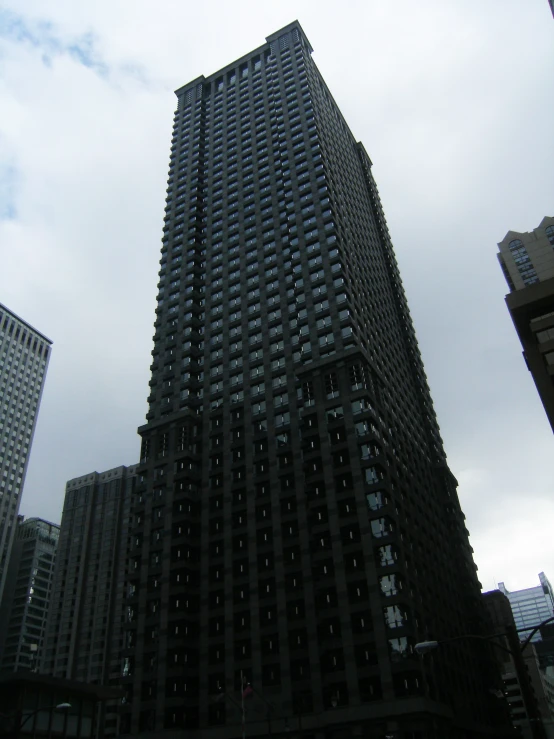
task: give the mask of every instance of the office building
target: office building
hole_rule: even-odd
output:
[[[241,735],[240,695],[243,682],[250,682],[246,733],[248,737],[302,730],[304,739],[351,735],[411,739],[432,736],[489,736],[494,721],[488,689],[489,656],[472,644],[458,642],[425,664],[412,652],[413,644],[432,635],[474,633],[482,628],[480,589],[453,477],[448,466],[369,157],[354,137],[313,61],[310,43],[296,21],[267,39],[267,43],[209,77],[199,77],[177,91],[161,261],[147,424],[138,429],[142,439],[132,516],[123,682],[127,691],[121,734],[144,737],[237,737]]]
[[[552,588],[545,574],[541,572],[539,576],[540,585],[516,591],[509,591],[503,582],[498,584],[499,590],[506,595],[510,603],[517,628],[520,632],[520,637],[523,641],[529,635],[532,628],[540,624],[547,619],[554,617],[554,598]],[[531,640],[538,642],[542,640],[542,633],[538,630]],[[522,629],[530,628],[528,631]]]
[[[46,373],[50,356],[52,342],[0,303],[0,602],[2,598],[10,552],[15,533],[21,495]]]
[[[46,621],[48,611],[59,532],[59,526],[39,518],[30,518],[24,521],[21,515],[17,523],[16,533],[9,559],[4,596],[0,605],[0,670],[16,671],[22,669],[33,669],[37,668],[44,641]]]
[[[135,468],[122,466],[100,473],[94,472],[67,482],[48,621],[46,643],[39,670],[54,677],[107,686],[117,683],[121,674],[121,657],[126,575],[126,552],[130,503],[135,481]],[[118,731],[119,703],[108,702],[100,704],[101,715],[97,717],[98,738],[116,736]]]
[[[525,636],[517,635],[517,626],[509,597],[505,590],[500,589],[483,593],[483,600],[489,616],[489,633],[497,636],[490,641],[500,645],[492,650],[498,661],[502,678],[502,688],[494,690],[500,701],[506,701],[512,723],[520,732],[520,736],[531,739],[537,735],[537,727],[532,726],[536,722],[541,722],[546,733],[539,736],[554,736],[554,681],[551,667],[542,669],[537,649],[538,644],[534,641],[524,646]],[[514,657],[514,650],[522,650],[523,660],[517,661]],[[507,637],[508,629],[512,629],[512,638]]]
[[[523,348],[523,356],[530,371],[552,428],[554,431],[554,217],[545,217],[537,228],[528,234],[510,231],[498,245],[500,250],[497,256],[511,292],[506,297],[506,303]]]

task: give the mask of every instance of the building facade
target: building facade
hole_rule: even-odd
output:
[[[453,475],[449,472],[417,344],[369,158],[362,145],[355,140],[312,59],[312,49],[298,22],[270,36],[264,45],[209,77],[200,77],[178,90],[172,140],[147,423],[138,430],[143,440],[132,516],[123,682],[128,693],[121,731],[128,736],[235,737],[241,736],[240,694],[248,681],[247,736],[302,730],[304,738],[393,735],[400,738],[488,736],[494,723],[487,683],[490,665],[482,651],[460,641],[424,666],[411,649],[418,640],[481,630],[480,588]]]
[[[499,244],[498,259],[511,292],[506,297],[506,303],[522,345],[524,358],[533,378],[551,426],[554,432],[554,217],[545,217],[534,231],[527,233],[509,232]]]
[[[25,520],[19,516],[15,538],[9,559],[4,596],[0,605],[0,670],[16,671],[22,669],[36,669],[44,643],[46,621],[50,599],[54,567],[59,534],[59,526],[39,518],[32,518]]]
[[[41,673],[82,683],[110,686],[119,681],[122,669],[121,657],[126,579],[126,554],[130,505],[135,482],[135,468],[122,466],[100,473],[94,472],[69,481],[66,487],[57,558],[47,628],[46,644],[40,664]],[[108,701],[100,706],[103,715],[97,717],[98,737],[117,736],[119,721],[119,705]]]
[[[540,736],[554,737],[554,684],[551,667],[543,668],[537,650],[537,642],[528,643],[522,653],[523,659],[517,664],[512,652],[527,637],[520,635],[512,639],[498,636],[512,629],[512,634],[517,635],[516,629],[521,627],[514,618],[514,612],[507,592],[504,588],[484,593],[483,598],[489,617],[490,633],[498,635],[493,641],[501,647],[493,650],[500,667],[502,679],[502,689],[496,692],[499,700],[505,701],[513,724],[520,732],[520,736],[531,739],[537,735],[532,722],[539,720],[545,732]],[[541,621],[531,623],[527,621],[530,626]]]
[[[503,582],[498,584],[499,590],[506,595],[510,603],[517,629],[520,630],[520,637],[523,641],[530,633],[531,629],[549,618],[554,617],[554,597],[551,584],[543,571],[539,575],[540,585],[516,591],[508,591]],[[532,637],[532,641],[538,642],[542,640],[541,632],[539,631]]]
[[[16,315],[5,306],[0,303],[0,602],[2,598],[11,547],[15,534],[21,494],[23,486],[46,373],[50,356],[52,342]]]

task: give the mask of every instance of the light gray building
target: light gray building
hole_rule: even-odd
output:
[[[530,632],[531,628],[539,624],[550,617],[554,617],[554,600],[552,587],[543,571],[539,575],[540,585],[533,587],[515,591],[508,591],[503,582],[498,584],[499,590],[506,595],[509,599],[517,629],[523,629],[529,626],[529,631],[519,632],[520,639],[524,640]],[[539,631],[533,637],[532,641],[541,641],[541,635]]]
[[[524,233],[509,231],[499,245],[498,258],[511,291],[519,290],[531,285],[554,278],[554,217],[545,217],[533,232]]]
[[[0,602],[3,593],[10,551],[14,537],[21,496],[46,373],[51,351],[51,341],[0,303]]]
[[[545,217],[536,229],[528,233],[509,231],[499,245],[498,258],[510,290],[506,298],[506,303],[522,345],[524,358],[531,373],[551,426],[554,431],[554,217]]]
[[[101,473],[93,472],[67,482],[58,550],[47,629],[46,645],[42,655],[40,671],[55,677],[108,686],[119,681],[122,669],[123,621],[126,592],[126,551],[131,500],[135,484],[135,467],[121,466]],[[99,709],[96,737],[110,737],[118,734],[118,705],[102,703]]]
[[[34,669],[38,664],[43,644],[60,526],[38,518],[30,518],[26,520],[19,516],[16,534],[11,551],[8,567],[3,599],[0,605],[0,670]]]

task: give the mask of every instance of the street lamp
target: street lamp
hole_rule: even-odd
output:
[[[534,739],[546,739],[546,734],[536,702],[535,696],[529,683],[529,679],[523,656],[523,652],[529,644],[534,634],[547,624],[554,621],[554,617],[550,617],[539,624],[531,628],[530,632],[524,642],[520,643],[517,635],[518,631],[529,631],[529,627],[516,630],[514,626],[509,624],[505,627],[507,631],[486,636],[467,634],[440,640],[431,640],[417,643],[414,647],[414,651],[420,655],[424,655],[436,649],[440,646],[457,641],[470,639],[484,641],[506,652],[512,656],[521,691],[522,696],[531,727]],[[499,637],[506,637],[509,647],[493,640]]]

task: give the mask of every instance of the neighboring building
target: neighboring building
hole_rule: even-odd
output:
[[[130,504],[135,482],[135,467],[122,466],[102,473],[93,473],[71,480],[67,483],[48,622],[46,644],[40,666],[41,672],[57,677],[109,686],[118,682],[121,672],[121,655],[126,575],[126,553]],[[102,715],[98,717],[99,737],[109,737],[118,734],[118,706],[102,703]]]
[[[491,640],[501,646],[491,648],[499,663],[503,683],[501,691],[494,690],[500,701],[506,700],[513,725],[519,728],[522,738],[531,739],[536,736],[531,723],[535,716],[539,715],[548,739],[554,739],[554,681],[548,673],[541,669],[535,643],[528,644],[523,651],[523,661],[518,672],[515,660],[510,652],[518,647],[517,626],[508,595],[502,589],[484,593],[483,598],[490,620],[490,634],[501,635],[511,629],[514,636],[512,640],[498,636]],[[533,714],[531,720],[529,714],[529,705],[526,705],[526,696],[534,705],[534,710],[539,712]],[[525,641],[525,637],[519,636],[520,641]]]
[[[9,670],[36,669],[43,646],[59,532],[59,526],[39,518],[24,519],[19,517],[16,534],[9,560],[4,596],[0,605],[0,670]]]
[[[545,217],[539,226],[532,233],[519,233],[510,231],[498,245],[500,250],[498,258],[511,292],[506,297],[506,303],[522,345],[524,358],[535,382],[540,397],[553,430],[554,426],[554,217]]]
[[[301,729],[304,739],[352,735],[368,737],[489,736],[500,720],[489,690],[494,664],[478,642],[457,642],[424,663],[412,652],[415,642],[438,636],[481,632],[485,613],[454,478],[448,467],[419,351],[368,155],[351,133],[311,57],[312,49],[298,22],[268,37],[267,43],[207,78],[202,76],[177,91],[178,107],[174,120],[147,424],[141,427],[142,449],[132,516],[123,682],[127,690],[121,734],[144,737],[239,737],[241,680],[253,684],[246,729],[248,737]]]
[[[529,635],[531,628],[538,625],[547,619],[554,616],[554,599],[552,587],[542,571],[539,575],[540,585],[534,587],[516,591],[508,591],[503,582],[498,584],[499,590],[507,596],[511,606],[517,629],[525,629],[529,626],[529,631],[520,631],[520,637],[523,641]],[[536,642],[541,641],[542,635],[539,630],[531,639]]]
[[[541,670],[537,653],[534,644],[529,644],[524,653],[524,662],[534,695],[537,701],[541,719],[548,739],[554,738],[553,697],[554,682],[551,676]],[[531,739],[535,736],[529,724],[529,720],[522,694],[520,680],[512,664],[506,660],[503,674],[504,690],[510,709],[513,724],[522,728],[522,736]]]
[[[10,551],[15,533],[18,511],[40,402],[51,349],[52,342],[0,303],[0,602],[3,593]]]
[[[551,11],[553,16],[554,16],[554,0],[548,0]]]
[[[522,233],[509,231],[504,238],[498,245],[500,250],[497,256],[511,291],[521,290],[538,283],[547,281],[554,278],[554,217],[545,217],[534,231],[530,233]]]
[[[549,674],[554,675],[554,622],[540,629],[541,639],[542,640],[534,642],[539,658],[542,670],[549,668]]]

